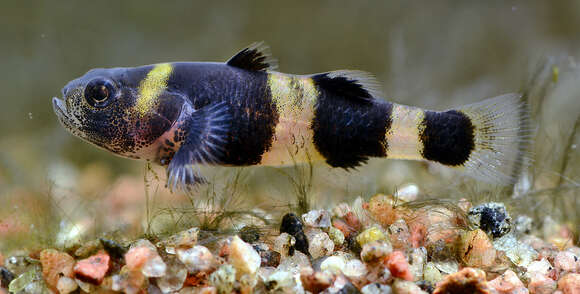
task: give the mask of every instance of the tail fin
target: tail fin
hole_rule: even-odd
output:
[[[457,110],[469,117],[474,127],[474,148],[464,166],[468,175],[476,179],[497,184],[507,184],[514,183],[528,155],[528,148],[531,138],[531,131],[528,106],[520,94],[511,94],[503,95],[458,108]]]

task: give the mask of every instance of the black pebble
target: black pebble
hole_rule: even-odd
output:
[[[500,203],[491,202],[479,205],[470,209],[468,213],[469,217],[477,220],[476,223],[479,227],[481,229],[494,238],[498,238],[508,233],[511,229],[511,219],[504,205]]]
[[[239,233],[240,237],[243,241],[251,244],[259,240],[260,238],[260,233],[261,233],[259,228],[255,226],[246,226],[241,229]]]
[[[107,253],[114,258],[118,259],[122,259],[127,251],[128,251],[128,247],[124,246],[117,242],[116,241],[104,238],[99,238],[99,240]]]
[[[15,275],[10,271],[4,267],[0,267],[0,287],[4,288],[8,288],[8,286],[10,283],[15,277]]]
[[[300,251],[310,257],[310,254],[308,250],[308,241],[304,233],[303,229],[303,225],[300,219],[293,213],[288,213],[283,217],[280,229],[280,233],[287,233],[295,238],[296,242],[294,246],[290,250],[290,255],[293,255],[293,249]]]

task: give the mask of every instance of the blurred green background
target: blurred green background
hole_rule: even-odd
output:
[[[163,170],[155,169],[161,179],[149,182],[149,204],[145,203],[146,172],[143,163],[119,158],[83,142],[69,134],[59,125],[51,107],[51,97],[60,95],[60,89],[69,81],[96,67],[134,66],[167,61],[224,61],[252,42],[263,40],[269,44],[282,72],[310,73],[341,69],[356,69],[372,72],[382,84],[386,98],[399,103],[440,110],[515,91],[530,90],[536,137],[534,160],[524,191],[540,191],[556,187],[567,187],[564,193],[556,189],[553,195],[538,194],[526,200],[531,204],[528,215],[548,204],[565,220],[580,223],[569,216],[578,211],[576,187],[580,181],[579,155],[576,147],[580,139],[571,135],[580,112],[580,69],[575,66],[580,53],[580,1],[185,1],[37,1],[1,1],[0,6],[0,119],[0,249],[14,247],[22,239],[50,242],[71,226],[94,235],[113,230],[124,230],[137,234],[144,231],[146,220],[163,208],[177,209],[188,205],[195,210],[192,201],[206,198],[171,194],[163,189]],[[451,172],[425,163],[379,160],[373,160],[369,165],[351,173],[315,166],[312,188],[307,190],[315,207],[328,207],[330,203],[378,192],[389,193],[408,183],[417,184],[423,193],[433,197],[478,197],[479,192],[464,192],[476,186],[486,191],[485,195],[501,195],[508,202],[510,193],[468,181],[458,180]],[[308,184],[304,167],[282,169],[262,168],[212,169],[217,183],[224,183],[237,174],[243,175],[237,205],[252,207],[259,202],[264,212],[287,209],[299,189],[291,180]],[[535,72],[541,73],[534,83],[526,83]],[[575,204],[565,209],[565,202]],[[22,236],[39,236],[36,240]]]

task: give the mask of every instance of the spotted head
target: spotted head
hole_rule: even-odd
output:
[[[124,157],[149,159],[153,160],[158,159],[162,141],[166,141],[164,137],[172,129],[179,117],[186,102],[185,98],[180,94],[170,91],[167,84],[172,71],[171,63],[132,68],[95,69],[68,83],[62,90],[63,99],[53,98],[53,108],[61,124],[73,134],[91,143]]]

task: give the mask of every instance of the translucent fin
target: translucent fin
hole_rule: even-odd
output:
[[[382,93],[380,84],[372,74],[363,71],[349,70],[340,70],[313,75],[312,78],[316,85],[329,92],[335,95],[360,101],[367,102],[373,98],[382,97]]]
[[[497,184],[510,184],[515,183],[523,165],[528,161],[528,148],[531,138],[531,132],[528,107],[520,94],[511,93],[503,95],[457,109],[468,116],[474,126],[475,146],[464,166],[468,175],[476,179]]]
[[[236,67],[252,71],[269,71],[277,69],[277,60],[272,57],[269,46],[262,42],[258,42],[252,44],[238,53],[227,61],[226,64]]]
[[[185,140],[170,162],[167,171],[168,176],[167,181],[167,185],[172,192],[178,190],[189,191],[198,184],[205,183],[205,179],[194,165],[201,164],[220,164],[220,158],[223,154],[227,136],[231,120],[227,104],[222,102],[204,107],[192,113],[187,126],[187,134]]]

